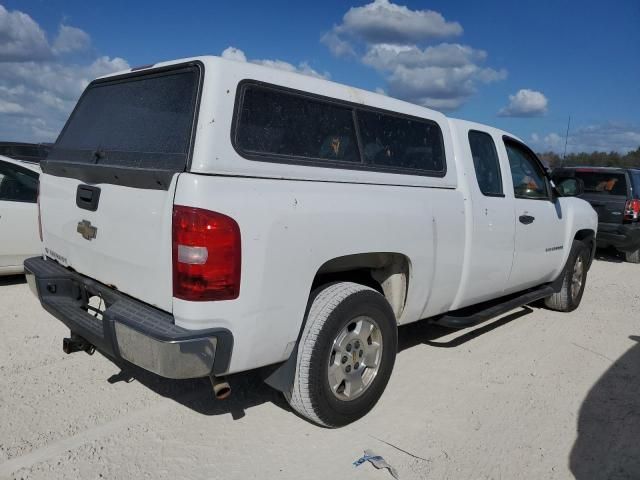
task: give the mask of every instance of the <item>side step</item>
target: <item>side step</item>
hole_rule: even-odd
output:
[[[494,300],[458,310],[450,312],[442,316],[434,318],[432,322],[449,328],[459,329],[473,326],[496,317],[511,310],[550,296],[555,292],[554,287],[547,285],[536,289],[517,294],[504,297]]]

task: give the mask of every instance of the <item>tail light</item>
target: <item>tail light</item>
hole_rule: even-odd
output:
[[[640,217],[640,200],[636,199],[627,201],[625,208],[624,219],[626,221],[638,221]]]
[[[38,217],[38,221],[39,237],[41,242],[43,241],[42,224],[41,218],[40,197],[40,186],[38,181],[37,194],[37,201]]]
[[[173,212],[173,297],[191,301],[231,300],[239,297],[241,265],[241,238],[238,224],[234,219],[219,213],[197,208],[175,205]]]

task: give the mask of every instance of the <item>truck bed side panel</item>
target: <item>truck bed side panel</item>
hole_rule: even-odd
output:
[[[320,266],[335,257],[368,252],[392,252],[405,254],[411,263],[407,304],[399,322],[404,323],[422,318],[426,314],[447,310],[459,281],[459,255],[464,240],[462,195],[452,189],[442,189],[300,181],[198,175],[189,173],[180,175],[175,198],[176,205],[206,206],[237,220],[242,236],[242,276],[240,294],[238,300],[214,302],[190,302],[174,299],[173,311],[177,324],[185,328],[226,327],[234,332],[234,345],[230,373],[285,360],[298,336],[313,279]]]

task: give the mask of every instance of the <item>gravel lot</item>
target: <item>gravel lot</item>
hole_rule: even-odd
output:
[[[590,272],[582,307],[570,315],[526,307],[475,329],[455,333],[421,323],[400,329],[401,349],[392,378],[380,403],[367,417],[346,428],[334,430],[321,429],[293,415],[280,395],[262,384],[255,374],[232,378],[233,393],[229,401],[214,401],[207,381],[169,381],[140,371],[123,370],[100,355],[64,354],[60,348],[67,329],[42,310],[21,276],[0,280],[0,466],[0,478],[65,479],[69,478],[150,479],[349,478],[391,479],[390,474],[367,463],[355,469],[352,464],[367,448],[382,456],[399,471],[400,478],[557,479],[640,478],[640,266],[623,263],[613,255],[601,253]]]

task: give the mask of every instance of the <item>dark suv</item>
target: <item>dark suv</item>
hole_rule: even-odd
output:
[[[597,239],[597,247],[607,247],[611,246],[624,253],[626,260],[633,263],[640,263],[640,168],[590,167],[562,167],[554,170],[552,175],[556,184],[567,178],[578,178],[584,183],[584,192],[579,197],[589,202],[598,214],[599,220]]]

